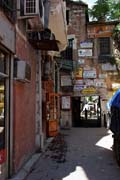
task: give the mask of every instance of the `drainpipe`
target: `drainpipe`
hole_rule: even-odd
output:
[[[37,80],[36,78],[36,137],[35,142],[36,140],[36,146],[41,148],[42,150],[43,148],[43,138],[42,123],[42,80],[41,76],[42,78],[41,71],[41,55],[40,51],[37,51],[37,65],[36,69],[37,67],[36,72],[37,70],[36,74],[37,72],[36,76]]]
[[[8,140],[7,142],[9,151],[8,152],[8,177],[10,177],[12,175],[13,171],[13,151],[14,153],[13,148],[13,127],[14,129],[13,120],[13,68],[14,58],[12,54],[10,61],[9,68],[10,81],[8,82],[6,83],[8,83],[10,88],[8,93],[9,93],[9,104],[6,106],[9,106],[9,113],[8,118],[9,116],[9,122],[8,120],[7,126],[9,127],[8,132],[8,136],[7,140]]]
[[[62,64],[58,65],[59,64],[55,61],[54,61],[57,68],[56,70],[57,72],[57,93],[60,93],[60,69],[62,68]],[[61,118],[61,114],[60,105],[60,101],[58,105],[59,113],[59,124],[61,127],[61,120],[62,122]]]

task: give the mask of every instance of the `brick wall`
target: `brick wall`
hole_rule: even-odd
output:
[[[35,101],[35,97],[36,73],[36,55],[34,50],[26,40],[19,34],[21,33],[17,33],[16,38],[16,53],[19,58],[26,61],[30,64],[31,68],[31,79],[30,83],[26,82],[25,83],[17,81],[14,81],[14,130],[14,154],[13,152],[14,158],[14,170],[17,171],[29,157],[35,150]]]
[[[76,50],[74,50],[74,60],[78,60],[77,50],[78,48],[79,50],[80,44],[80,42],[86,40],[87,35],[86,22],[86,17],[85,13],[86,9],[86,6],[79,5],[75,3],[75,4],[68,3],[67,6],[67,7],[69,10],[69,19],[68,32],[69,36],[70,34],[74,34],[75,35],[77,48]]]

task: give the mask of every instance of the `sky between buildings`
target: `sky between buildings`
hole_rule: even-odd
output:
[[[96,1],[97,0],[82,0],[84,3],[85,1],[86,5],[87,3],[90,9],[94,4]],[[77,1],[79,0],[75,0],[73,1]]]
[[[87,3],[90,9],[92,6],[93,6],[96,1],[97,0],[83,0],[83,2]]]

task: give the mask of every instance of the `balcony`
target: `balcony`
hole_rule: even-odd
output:
[[[55,35],[48,29],[44,29],[46,30],[38,32],[36,31],[28,31],[27,34],[29,42],[30,42],[35,49],[50,51],[59,51],[58,44],[59,42],[55,39]]]

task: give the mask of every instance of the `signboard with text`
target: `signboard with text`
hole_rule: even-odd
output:
[[[84,70],[83,74],[83,78],[96,78],[97,74],[96,75],[96,70]]]
[[[93,42],[85,41],[81,42],[80,43],[80,47],[83,48],[93,48]]]
[[[71,97],[69,96],[62,96],[62,97],[61,101],[62,100],[61,104],[61,108],[64,110],[69,110],[71,107]]]
[[[92,49],[79,49],[78,52],[78,56],[81,57],[92,57],[93,53],[92,54]]]
[[[84,85],[74,85],[74,86],[73,90],[76,91],[80,91],[84,89]]]
[[[105,63],[107,64],[102,64],[102,70],[105,71],[116,71],[117,69],[116,70],[116,65],[113,65],[109,63]]]

